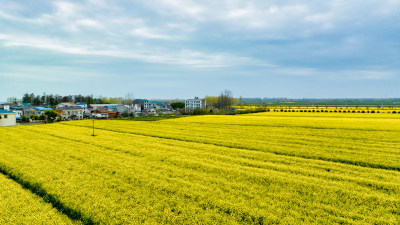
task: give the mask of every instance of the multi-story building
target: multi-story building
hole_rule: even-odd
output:
[[[136,99],[132,101],[132,105],[140,105],[140,111],[146,111],[150,106],[150,104],[148,100],[146,99]]]
[[[206,107],[206,100],[204,99],[200,99],[197,97],[193,98],[195,99],[189,99],[185,100],[185,108],[186,110],[201,109],[205,109]]]
[[[71,106],[69,107],[61,107],[57,108],[56,112],[58,113],[60,119],[63,120],[74,120],[83,119],[83,108],[79,106]]]

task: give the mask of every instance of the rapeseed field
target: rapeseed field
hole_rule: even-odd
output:
[[[316,114],[269,112],[234,116],[222,115],[197,116],[157,121],[95,120],[95,136],[92,136],[92,121],[87,120],[32,126],[0,128],[0,223],[14,223],[67,224],[74,223],[97,224],[269,224],[273,223],[298,224],[396,224],[400,221],[400,114]],[[12,215],[9,220],[1,220],[5,215]]]

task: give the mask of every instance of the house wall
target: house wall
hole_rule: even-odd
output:
[[[21,110],[11,110],[11,111],[16,113],[16,117],[20,119],[22,117],[23,113],[23,111]]]
[[[14,113],[10,114],[0,114],[2,118],[1,120],[0,118],[0,127],[3,126],[15,126],[16,124],[16,114]],[[5,118],[6,117],[8,118]]]
[[[189,99],[185,101],[185,108],[188,109],[192,109],[201,108],[199,109],[205,108],[206,104],[205,99]]]
[[[28,118],[32,115],[37,115],[36,110],[25,110],[24,112],[23,110],[23,115],[27,117]]]
[[[75,115],[80,119],[83,119],[83,109],[61,109],[63,110],[59,110],[55,111],[60,115],[58,116],[62,119],[60,120],[65,120],[70,118],[70,116]]]

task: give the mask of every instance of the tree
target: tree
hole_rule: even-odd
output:
[[[173,109],[180,109],[185,108],[185,103],[183,102],[175,102],[170,104]]]
[[[30,95],[27,93],[26,92],[23,96],[22,101],[24,103],[31,103],[32,100],[31,99]]]
[[[124,104],[131,105],[133,101],[134,97],[134,96],[133,92],[130,92],[125,95]]]
[[[46,110],[44,113],[46,116],[49,123],[51,123],[57,118],[58,114],[53,110]]]
[[[44,114],[41,114],[38,118],[39,120],[44,121],[46,118]]]
[[[206,104],[212,106],[217,106],[218,104],[218,96],[205,96]]]
[[[33,114],[31,115],[30,116],[31,121],[32,120],[36,120],[37,118],[37,116]]]
[[[21,121],[24,122],[28,122],[28,118],[27,120],[26,116],[23,115],[21,118]]]
[[[40,96],[38,95],[34,97],[33,100],[33,105],[37,105],[35,106],[41,105],[41,103]]]
[[[229,90],[224,90],[218,97],[218,102],[217,104],[218,108],[223,109],[225,109],[232,105],[234,102],[233,95],[231,91]]]

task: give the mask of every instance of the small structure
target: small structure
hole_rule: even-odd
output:
[[[0,112],[1,119],[0,120],[0,127],[5,126],[15,126],[16,124],[16,113],[11,111],[1,109]]]
[[[185,108],[186,110],[201,109],[205,109],[206,107],[206,100],[204,99],[200,99],[197,97],[193,98],[195,99],[189,99],[185,100]]]
[[[120,113],[115,111],[100,110],[96,110],[92,112],[92,117],[100,119],[105,119],[120,118],[122,117]]]
[[[116,111],[123,115],[128,115],[133,112],[132,108],[127,105],[120,105],[116,106]]]

